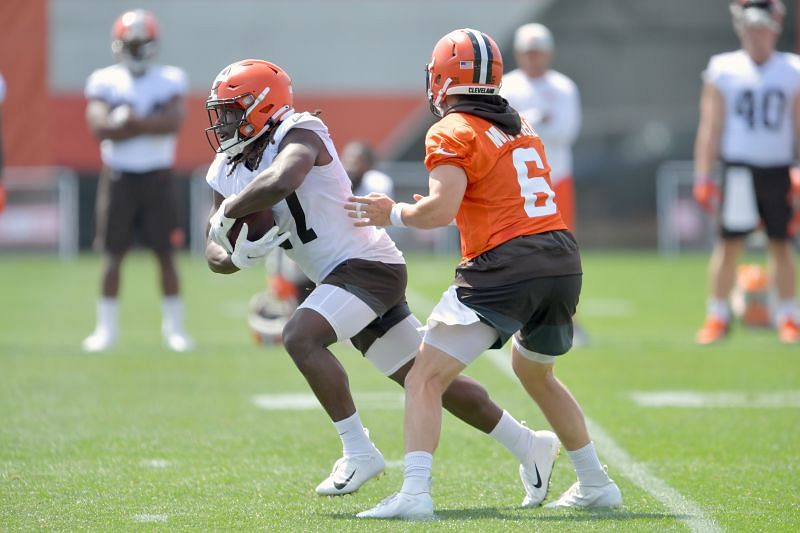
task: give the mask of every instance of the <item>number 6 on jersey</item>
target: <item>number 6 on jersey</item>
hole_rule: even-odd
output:
[[[557,212],[557,207],[554,201],[555,193],[543,176],[529,176],[531,168],[540,171],[544,171],[544,166],[541,156],[534,148],[515,148],[512,153],[513,160],[521,190],[521,194],[524,200],[524,209],[530,218],[551,215]]]

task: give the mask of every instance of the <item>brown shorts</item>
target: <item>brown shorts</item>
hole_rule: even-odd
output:
[[[164,169],[143,173],[121,172],[105,167],[100,176],[97,195],[96,210],[96,226],[95,249],[112,253],[121,253],[130,248],[138,231],[143,244],[157,252],[164,252],[172,249],[171,234],[179,225],[177,204],[174,181],[170,169]]]
[[[372,343],[411,314],[405,298],[405,291],[407,283],[407,272],[405,264],[390,264],[360,259],[350,259],[338,265],[321,283],[335,286],[345,290],[359,298],[378,314],[377,318],[350,340],[363,355],[368,350]]]
[[[498,334],[498,340],[491,348],[500,348],[514,333],[525,349],[548,355],[561,355],[571,349],[573,332],[572,318],[578,304],[582,281],[582,270],[577,243],[569,231],[554,231],[541,234],[525,236],[513,239],[459,266],[456,270],[456,291],[459,301],[474,311],[482,321],[494,327]]]

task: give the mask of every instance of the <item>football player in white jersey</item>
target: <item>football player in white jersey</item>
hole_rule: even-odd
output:
[[[538,23],[529,23],[521,26],[515,31],[513,47],[518,68],[503,75],[500,93],[514,109],[532,125],[543,141],[551,171],[552,185],[564,223],[575,233],[576,223],[575,186],[574,187],[572,148],[580,130],[581,118],[580,96],[577,86],[569,77],[551,68],[555,47],[553,36],[547,27]],[[573,346],[581,346],[588,343],[588,334],[575,320]]]
[[[372,192],[376,192],[390,196],[394,196],[394,185],[391,177],[375,168],[376,164],[376,156],[372,148],[365,141],[352,141],[344,147],[342,154],[342,163],[352,183],[352,191],[354,196],[365,196]]]
[[[735,30],[741,41],[742,49],[713,56],[703,74],[704,83],[700,103],[700,118],[695,147],[695,199],[708,211],[717,213],[721,235],[712,254],[709,268],[711,293],[705,322],[695,338],[699,344],[712,344],[725,338],[730,328],[730,311],[728,299],[735,283],[737,262],[744,247],[744,237],[762,226],[768,238],[768,251],[772,281],[777,290],[779,300],[774,319],[780,341],[789,344],[800,343],[800,325],[795,297],[795,269],[789,230],[792,214],[790,170],[798,154],[800,119],[800,56],[775,50],[783,22],[784,6],[780,0],[733,0],[730,5]],[[722,162],[723,176],[721,190],[710,178],[718,157]]]
[[[280,343],[283,326],[294,311],[312,291],[315,285],[298,267],[295,263],[286,257],[281,249],[269,257],[268,266],[267,289],[258,293],[251,298],[248,315],[248,324],[254,337],[259,344],[271,344]],[[376,156],[369,144],[359,139],[348,143],[342,150],[341,162],[352,184],[353,194],[357,196],[364,196],[373,191],[391,196],[395,193],[392,177],[376,169]]]
[[[411,313],[405,300],[406,272],[404,257],[384,230],[372,227],[355,228],[343,207],[351,193],[351,185],[325,125],[315,114],[294,111],[290,77],[278,66],[262,60],[244,60],[229,65],[215,78],[207,104],[211,126],[206,131],[217,153],[206,178],[214,191],[215,205],[210,220],[206,256],[212,272],[232,273],[244,268],[263,265],[265,256],[279,244],[317,286],[286,323],[282,343],[335,425],[342,441],[343,457],[336,462],[330,475],[315,489],[319,495],[337,495],[350,493],[383,471],[386,462],[365,431],[351,396],[346,372],[327,346],[348,339],[385,375],[402,385],[420,346],[419,322]],[[533,433],[492,402],[481,385],[469,378],[458,378],[444,395],[444,405],[457,417],[495,438],[517,457],[527,473],[533,473]],[[271,207],[277,226],[253,243],[239,237],[234,247],[226,237],[236,218]],[[545,497],[549,486],[525,475],[526,500],[537,506]]]
[[[171,168],[175,160],[176,135],[184,116],[184,96],[187,84],[184,71],[177,67],[154,64],[159,36],[157,20],[149,11],[138,9],[120,14],[112,28],[112,52],[118,63],[93,72],[87,81],[85,92],[87,100],[86,118],[91,131],[99,140],[103,167],[98,188],[96,247],[103,251],[104,263],[101,284],[101,297],[97,304],[97,323],[94,332],[82,342],[84,350],[94,352],[110,349],[117,341],[118,296],[121,264],[138,228],[145,244],[154,251],[159,264],[162,293],[162,335],[167,348],[176,351],[190,350],[193,343],[183,327],[183,309],[179,291],[179,280],[172,250],[184,241],[176,215],[178,211]]]
[[[580,131],[581,115],[579,92],[574,82],[564,74],[550,68],[553,59],[554,41],[551,32],[543,24],[531,23],[519,27],[515,32],[514,43],[514,53],[518,68],[503,75],[500,93],[534,128],[545,144],[548,161],[551,167],[551,179],[563,220],[574,233],[575,227],[574,188],[572,162],[572,146]]]

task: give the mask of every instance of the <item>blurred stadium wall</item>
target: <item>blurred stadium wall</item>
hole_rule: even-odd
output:
[[[588,0],[331,0],[229,1],[185,0],[125,2],[116,0],[0,0],[0,67],[8,86],[4,125],[7,166],[57,165],[75,168],[81,177],[81,242],[87,244],[91,234],[91,202],[99,161],[98,150],[84,123],[83,85],[92,70],[110,64],[110,25],[121,11],[137,7],[151,9],[161,21],[161,62],[184,67],[190,78],[189,117],[179,137],[178,171],[186,177],[212,159],[202,130],[208,125],[203,105],[211,80],[224,65],[247,56],[270,59],[287,69],[294,81],[298,109],[321,109],[339,147],[356,137],[372,141],[386,161],[421,161],[423,133],[431,122],[424,93],[424,66],[433,45],[441,35],[458,27],[476,27],[494,36],[504,53],[507,71],[514,68],[511,46],[513,31],[522,23],[539,20],[553,29],[557,46],[555,68],[575,79],[581,91],[585,124],[575,150],[580,240],[591,247],[655,247],[655,169],[663,160],[691,158],[702,70],[711,54],[738,47],[725,0]],[[788,2],[787,22],[780,45],[783,50],[795,49],[795,2]],[[403,182],[409,190],[424,188],[427,178],[420,166],[419,176]]]

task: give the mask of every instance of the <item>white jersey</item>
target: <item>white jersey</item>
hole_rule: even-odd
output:
[[[359,185],[353,189],[354,196],[366,196],[372,192],[381,193],[391,197],[394,195],[394,188],[392,179],[386,174],[373,168],[365,172]]]
[[[271,165],[278,152],[279,145],[290,129],[297,127],[314,131],[322,140],[333,161],[325,166],[314,166],[302,183],[293,193],[273,206],[275,220],[281,232],[291,232],[289,242],[292,246],[285,252],[313,282],[320,283],[336,266],[349,259],[362,259],[392,264],[405,264],[403,256],[385,230],[372,227],[355,227],[344,206],[351,193],[351,183],[340,161],[325,124],[318,118],[308,113],[293,113],[283,120],[276,132],[274,139],[267,147],[258,168],[252,171],[240,163],[229,176],[230,166],[226,154],[218,154],[209,168],[206,180],[213,189],[225,197],[241,192],[256,176]]]
[[[725,103],[725,115],[720,150],[722,160],[760,166],[778,166],[790,164],[795,158],[795,139],[793,114],[795,97],[800,89],[800,56],[775,51],[766,63],[757,66],[744,50],[713,55],[703,75],[704,81],[716,87],[722,93]]]
[[[93,72],[88,79],[85,89],[85,98],[101,100],[109,104],[112,110],[120,106],[129,106],[133,114],[144,117],[150,115],[176,96],[182,96],[187,90],[186,76],[181,69],[171,66],[153,65],[141,76],[133,76],[128,69],[121,65],[117,64]],[[104,164],[116,170],[132,172],[143,172],[170,167],[174,164],[175,156],[176,134],[145,134],[123,140],[114,140],[106,139],[100,142],[101,157]]]
[[[530,78],[520,68],[503,75],[500,95],[505,98],[514,109],[531,124],[543,141],[548,162],[551,167],[551,179],[554,184],[566,177],[572,177],[572,145],[577,137],[580,128],[581,114],[579,93],[576,84],[566,76],[554,70],[548,70],[542,77]]]

